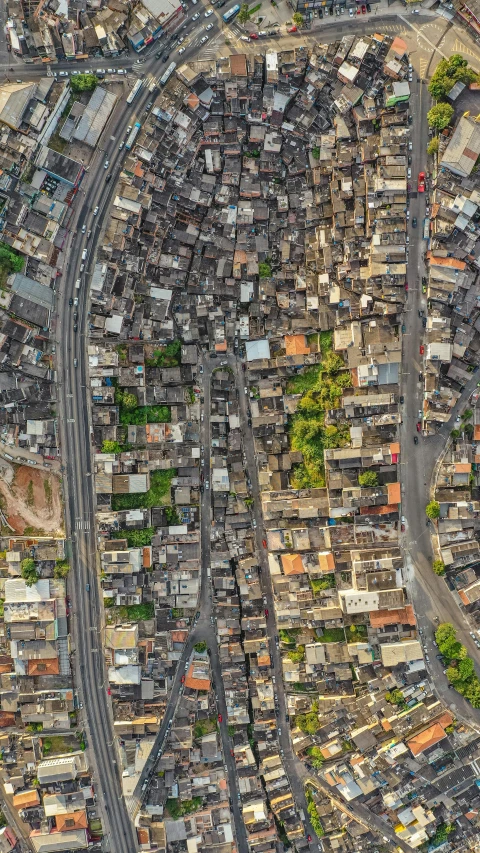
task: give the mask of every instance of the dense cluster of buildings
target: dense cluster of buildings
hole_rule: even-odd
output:
[[[134,8],[125,0],[113,3],[96,3],[86,8],[80,8],[74,3],[59,4],[50,0],[9,0],[7,7],[6,35],[9,49],[28,63],[84,60],[92,56],[114,57],[127,53],[129,48],[139,51],[166,32],[174,30],[184,15],[184,8],[180,0],[146,0],[135,4]]]
[[[308,799],[325,850],[369,849],[378,840],[355,810],[366,805],[409,847],[462,838],[467,845],[477,832],[477,738],[438,701],[428,680],[421,641],[402,572],[398,426],[402,323],[407,281],[408,159],[410,149],[408,61],[404,41],[375,34],[318,47],[311,56],[303,49],[183,64],[157,98],[124,162],[90,286],[92,301],[88,352],[96,459],[96,484],[104,598],[108,623],[106,644],[117,734],[124,745],[124,785],[128,788],[152,747],[180,650],[195,619],[201,570],[198,504],[206,484],[202,478],[202,387],[197,363],[200,348],[220,359],[230,352],[244,357],[249,429],[253,431],[278,634],[268,638],[251,514],[251,483],[245,463],[238,394],[244,391],[225,361],[211,376],[209,487],[212,511],[210,567],[216,633],[244,820],[251,849],[274,850],[282,833],[299,848],[306,839],[277,738],[278,703],[271,663],[271,642],[281,650],[288,716],[295,755],[313,774]],[[206,670],[203,685],[185,682],[175,721],[136,823],[144,846],[209,843],[213,832],[232,842],[220,744],[213,726],[215,706]],[[204,792],[207,778],[216,792],[212,801]],[[207,658],[198,652],[196,666],[208,668]],[[201,799],[192,803],[197,776]]]

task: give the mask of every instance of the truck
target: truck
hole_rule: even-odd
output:
[[[419,172],[417,186],[418,192],[422,193],[425,192],[425,173],[423,172]]]

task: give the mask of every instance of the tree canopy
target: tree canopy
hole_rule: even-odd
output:
[[[22,561],[21,566],[21,576],[25,581],[27,586],[31,586],[36,583],[39,579],[39,577],[34,560],[30,558],[27,558]]]
[[[376,472],[368,470],[358,475],[358,479],[359,485],[363,487],[375,487],[378,483],[378,477]]]
[[[98,83],[98,78],[93,74],[79,74],[71,77],[70,82],[71,90],[75,93],[86,91],[93,91],[96,87]]]
[[[460,54],[454,54],[448,59],[442,59],[439,63],[433,75],[430,83],[428,89],[431,95],[437,100],[443,100],[456,82],[460,81],[466,84],[477,81],[478,76],[473,69],[469,67],[468,63]]]
[[[434,560],[432,564],[432,568],[435,574],[441,576],[445,574],[445,565],[442,560],[438,559]]]
[[[425,510],[426,514],[429,519],[433,520],[438,518],[440,514],[440,505],[438,501],[432,500],[427,505]]]
[[[427,119],[429,126],[441,131],[449,125],[454,115],[454,109],[449,103],[438,103],[429,110],[427,114]]]

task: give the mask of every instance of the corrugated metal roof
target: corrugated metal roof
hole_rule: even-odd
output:
[[[112,93],[101,87],[97,87],[93,93],[87,106],[73,134],[73,138],[94,147],[97,143],[114,106],[117,97]]]

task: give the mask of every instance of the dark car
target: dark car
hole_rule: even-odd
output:
[[[162,52],[160,51],[156,53],[155,56],[156,59],[161,59],[162,57]]]
[[[417,219],[418,218],[414,217],[412,219],[412,227],[415,228],[417,227]]]
[[[372,12],[371,11],[371,7],[369,3],[366,3],[366,8],[368,13]]]
[[[77,333],[78,329],[78,325],[75,323],[73,327],[74,334],[75,333]]]
[[[323,13],[322,9],[318,9],[318,14],[319,18],[323,18]]]
[[[163,54],[162,58],[162,62],[166,62],[169,58],[170,54],[171,53],[167,52]]]
[[[78,319],[78,313],[76,310],[73,314],[73,319],[75,323]]]
[[[225,4],[226,0],[219,0],[221,1],[217,3],[217,8],[222,8]]]
[[[73,306],[73,299],[72,296],[69,300],[69,306]]]
[[[105,177],[105,181],[106,183],[110,182],[111,178],[112,178],[112,174],[111,173],[109,174]]]
[[[402,396],[404,395],[400,396],[400,404],[402,404],[403,406],[404,402],[404,396]]]
[[[418,436],[415,435],[414,438],[414,444],[418,444]]]
[[[425,317],[423,317],[422,322],[423,327],[425,328],[427,325],[427,318]]]

